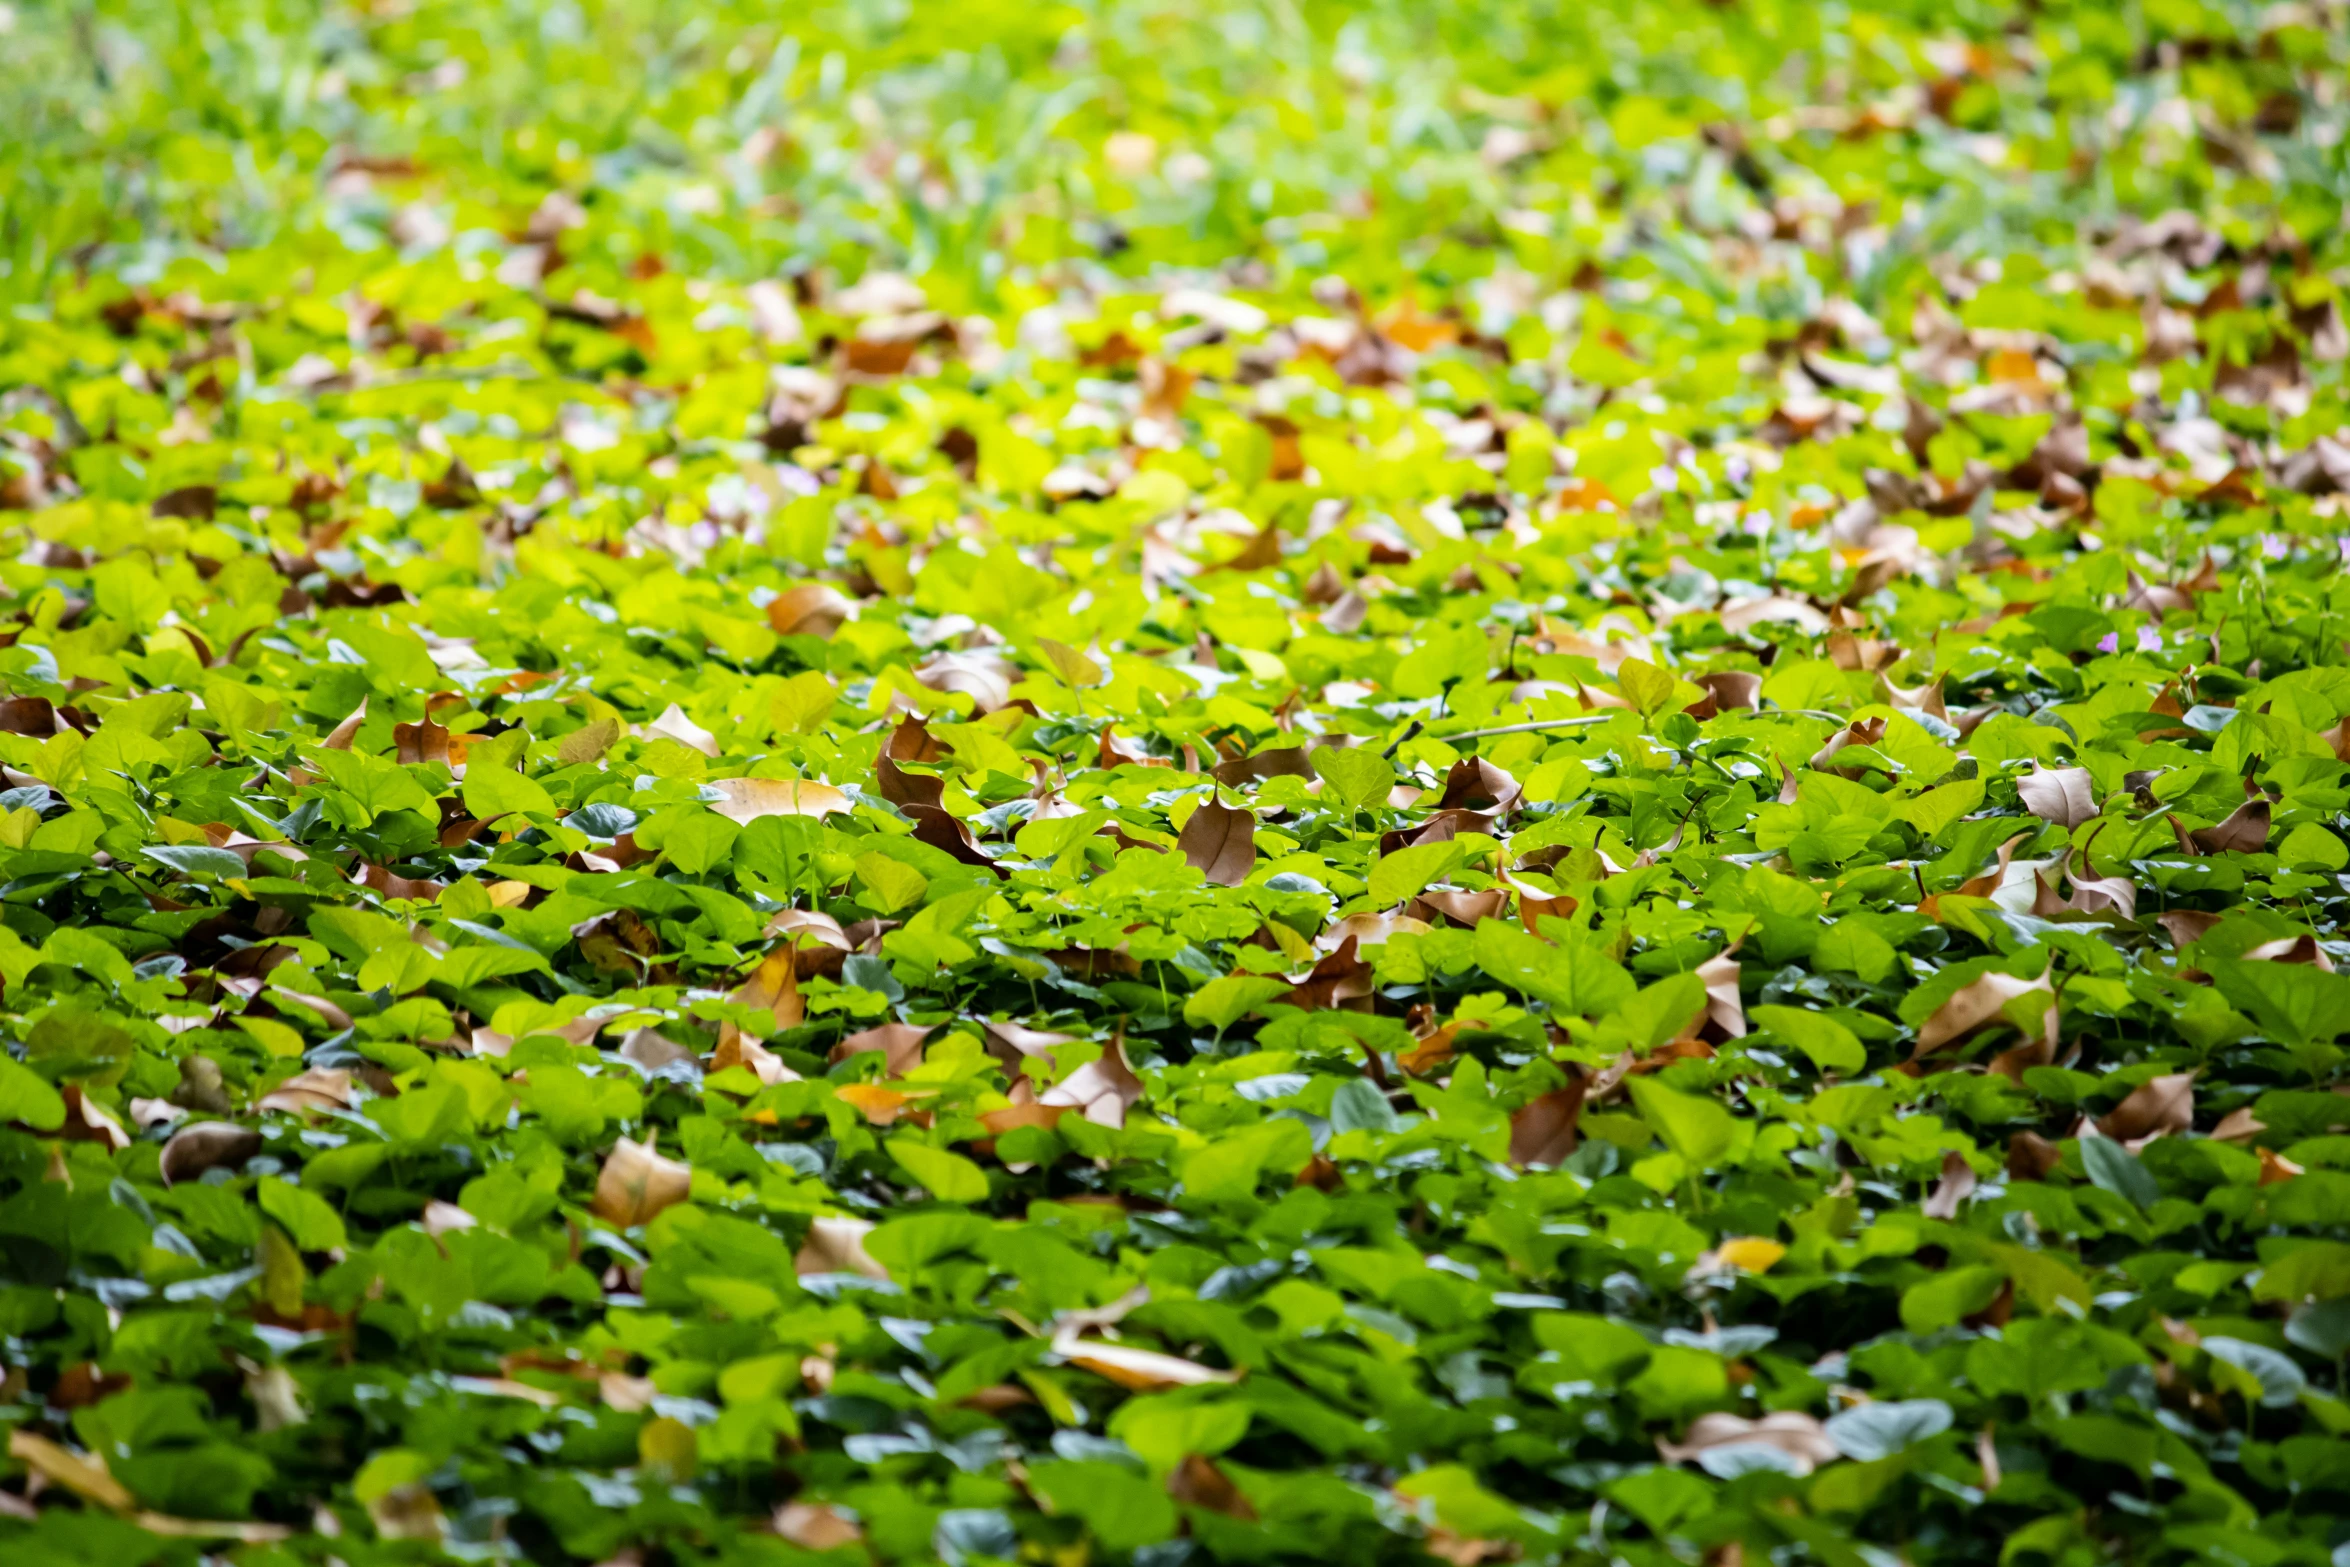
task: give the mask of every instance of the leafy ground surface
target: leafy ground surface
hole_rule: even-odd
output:
[[[0,520],[7,532],[0,797],[0,1553],[15,1567],[162,1562],[1040,1563],[2327,1563],[2350,1534],[2346,895],[2344,16],[2338,4],[1168,6],[488,4],[17,5],[0,8]]]

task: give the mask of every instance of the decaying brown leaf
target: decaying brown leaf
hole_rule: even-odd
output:
[[[1840,1454],[1819,1420],[1808,1414],[1792,1411],[1777,1411],[1752,1419],[1720,1412],[1701,1415],[1678,1444],[1658,1438],[1657,1451],[1669,1463],[1687,1462],[1706,1452],[1730,1446],[1751,1445],[1772,1448],[1793,1462],[1797,1474],[1807,1474],[1820,1465],[1834,1461]]]
[[[1239,886],[1255,864],[1255,816],[1247,810],[1230,808],[1211,798],[1195,809],[1178,837],[1177,848],[1188,863],[1216,885]]]
[[[1515,1165],[1561,1165],[1574,1151],[1578,1141],[1577,1127],[1586,1087],[1584,1079],[1539,1096],[1511,1114],[1509,1160]]]
[[[865,1251],[864,1240],[876,1226],[869,1221],[842,1216],[821,1216],[812,1221],[807,1238],[794,1259],[795,1273],[801,1275],[846,1272],[877,1280],[888,1280],[888,1271]]]
[[[2193,1086],[2196,1075],[2195,1071],[2157,1076],[2140,1085],[2097,1122],[2098,1130],[2107,1136],[2133,1146],[2164,1134],[2184,1134],[2192,1130],[2194,1110]]]
[[[2085,767],[2037,769],[2016,780],[2017,793],[2025,806],[2034,815],[2069,830],[2095,818],[2099,812],[2094,797],[2092,776]]]
[[[658,1154],[655,1135],[649,1132],[642,1143],[621,1136],[603,1163],[591,1208],[597,1215],[623,1228],[646,1223],[663,1210],[687,1199],[691,1188],[691,1167]]]
[[[1966,985],[1939,1006],[1918,1029],[1917,1052],[1920,1056],[1946,1048],[1982,1028],[2002,1020],[2009,1003],[2037,992],[2047,995],[2041,1030],[2053,1040],[2057,1026],[2055,993],[2046,975],[2027,981],[1994,970]]]
[[[733,778],[714,781],[708,785],[723,797],[711,808],[731,820],[744,825],[764,816],[800,816],[819,817],[846,813],[851,807],[847,796],[829,784],[811,779],[792,780]]]
[[[1972,1166],[1963,1155],[1954,1150],[1946,1150],[1943,1156],[1939,1178],[1920,1209],[1926,1217],[1955,1221],[1964,1202],[1976,1189],[1977,1178]]]

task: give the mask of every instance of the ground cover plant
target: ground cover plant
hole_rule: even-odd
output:
[[[1040,1563],[2342,1564],[2350,1550],[2350,938],[2344,12],[2337,3],[1141,5],[193,1],[175,8],[20,0],[0,9],[0,767],[0,1560],[58,1563]]]

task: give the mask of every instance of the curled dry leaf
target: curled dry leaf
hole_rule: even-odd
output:
[[[860,1526],[847,1514],[832,1505],[823,1503],[793,1502],[778,1507],[773,1516],[774,1533],[806,1551],[828,1552],[861,1542],[864,1537]]]
[[[1053,1351],[1065,1360],[1131,1391],[1143,1392],[1241,1381],[1243,1373],[1239,1369],[1219,1370],[1173,1355],[1065,1334],[1054,1339]]]
[[[857,1110],[871,1125],[886,1126],[894,1124],[921,1095],[892,1089],[875,1084],[851,1083],[836,1089],[837,1097]]]
[[[1971,1164],[1958,1152],[1951,1150],[1944,1152],[1939,1179],[1922,1205],[1925,1217],[1955,1221],[1963,1203],[1976,1190],[1977,1178]]]
[[[1257,1510],[1227,1475],[1208,1457],[1195,1453],[1186,1456],[1170,1475],[1167,1484],[1168,1495],[1180,1504],[1207,1509],[1244,1522],[1255,1522],[1258,1517]]]
[[[1706,1022],[1722,1036],[1734,1038],[1744,1036],[1748,1031],[1741,991],[1741,965],[1726,952],[1699,964],[1695,972],[1706,988]]]
[[[739,1066],[752,1072],[764,1087],[802,1080],[801,1075],[784,1063],[780,1057],[760,1043],[730,1026],[723,1030],[710,1062],[710,1071],[714,1074]]]
[[[2042,1181],[2062,1163],[2062,1152],[2057,1146],[2038,1134],[2027,1130],[2011,1135],[2006,1165],[2010,1180]]]
[[[658,1154],[655,1135],[649,1133],[642,1143],[621,1136],[603,1163],[591,1207],[598,1216],[624,1228],[646,1223],[665,1209],[686,1200],[691,1190],[691,1169],[685,1164]]]
[[[888,1280],[888,1270],[866,1252],[863,1242],[876,1226],[867,1220],[837,1216],[821,1216],[812,1221],[807,1237],[793,1261],[796,1274],[851,1273],[874,1280]]]
[[[2098,1130],[2107,1136],[2132,1145],[2166,1134],[2184,1134],[2192,1130],[2194,1109],[2193,1086],[2196,1074],[2192,1071],[2155,1077],[2140,1085],[2097,1122]]]
[[[1177,848],[1187,862],[1215,885],[1240,886],[1255,864],[1255,817],[1250,811],[1230,808],[1211,797],[1195,810],[1178,836]]]
[[[794,944],[789,942],[767,953],[750,977],[730,995],[729,999],[737,1004],[769,1011],[779,1028],[795,1028],[805,1018],[805,1004],[797,985],[798,963]]]
[[[2002,1021],[2011,1002],[2039,992],[2048,998],[2041,1018],[2042,1032],[2053,1040],[2057,1025],[2055,994],[2046,975],[2028,981],[1994,971],[1969,983],[1936,1008],[1918,1029],[1916,1052],[1921,1056],[1949,1047],[1986,1026]]]
[[[2019,797],[2030,813],[2069,831],[2096,817],[2099,810],[2094,798],[2092,776],[2086,768],[2038,769],[2017,779],[2016,786]]]
[[[723,797],[711,807],[719,814],[742,825],[766,816],[798,816],[821,817],[849,812],[852,804],[844,793],[826,782],[807,779],[793,780],[735,778],[712,781],[708,786]]]
[[[829,1058],[834,1064],[856,1054],[879,1051],[884,1054],[887,1076],[903,1077],[922,1063],[924,1042],[933,1031],[933,1027],[901,1023],[889,1023],[846,1036],[833,1047]]]
[[[1708,1452],[1731,1446],[1758,1446],[1770,1448],[1792,1460],[1797,1474],[1807,1474],[1820,1465],[1834,1461],[1840,1454],[1819,1420],[1809,1414],[1780,1410],[1753,1420],[1724,1412],[1701,1415],[1678,1444],[1658,1439],[1657,1450],[1668,1463],[1689,1462]]]
[[[351,1108],[352,1074],[339,1068],[311,1068],[283,1081],[258,1101],[257,1109],[298,1113]]]
[[[854,613],[854,603],[836,588],[823,583],[803,583],[780,593],[767,604],[765,613],[769,625],[778,635],[808,635],[829,640]]]
[[[9,1431],[8,1454],[48,1481],[97,1506],[117,1512],[127,1512],[135,1508],[135,1500],[127,1488],[110,1474],[100,1455],[81,1456],[55,1442],[19,1428]]]
[[[1126,1058],[1122,1039],[1113,1041],[1099,1058],[1075,1069],[1066,1079],[1041,1093],[1038,1101],[1045,1106],[1064,1106],[1076,1109],[1090,1122],[1112,1128],[1123,1127],[1127,1111],[1143,1097],[1143,1085]]]
[[[2204,855],[2235,853],[2257,853],[2265,849],[2271,830],[2271,807],[2266,799],[2258,799],[2246,802],[2218,824],[2186,834],[2194,850]]]
[[[1585,1081],[1579,1080],[1539,1096],[1511,1114],[1509,1154],[1510,1162],[1522,1166],[1563,1164],[1577,1146],[1577,1126],[1585,1092]]]
[[[160,1174],[166,1186],[198,1178],[209,1169],[224,1167],[238,1170],[260,1150],[263,1140],[259,1131],[231,1123],[214,1121],[195,1124],[177,1131],[164,1146],[159,1159]]]

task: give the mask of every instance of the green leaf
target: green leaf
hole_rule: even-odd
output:
[[[1384,804],[1395,783],[1395,769],[1385,758],[1367,746],[1347,747],[1325,746],[1311,752],[1311,764],[1333,798],[1353,811]]]
[[[886,1145],[890,1158],[937,1200],[958,1203],[980,1202],[988,1196],[989,1186],[985,1173],[972,1161],[950,1151],[906,1138],[897,1138]]]
[[[1693,1169],[1708,1169],[1724,1161],[1738,1144],[1738,1119],[1713,1098],[1690,1095],[1666,1087],[1647,1077],[1634,1076],[1625,1080],[1639,1114],[1674,1153]]]

